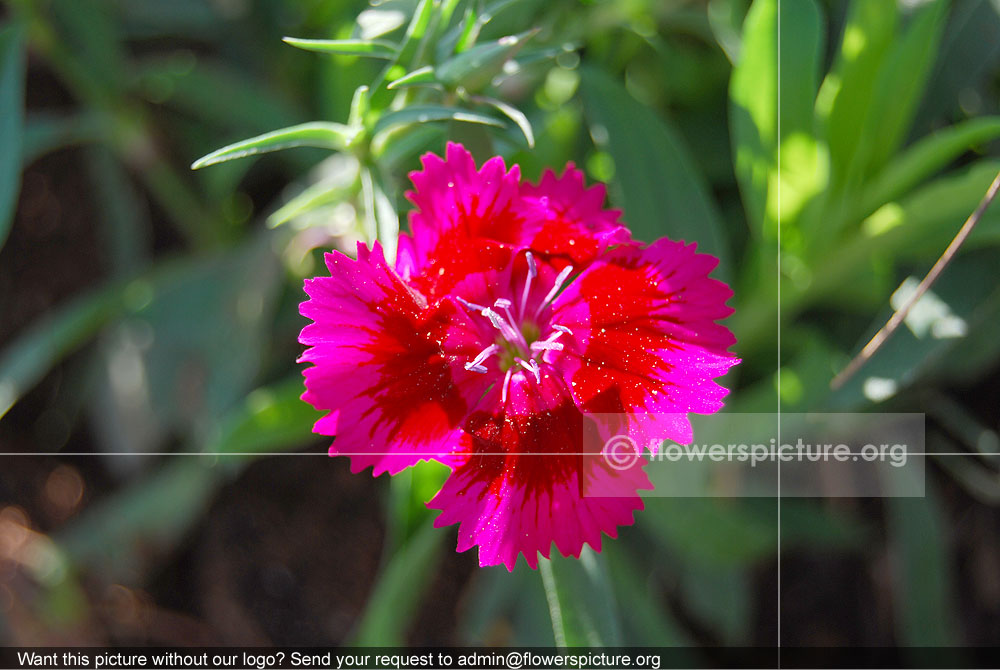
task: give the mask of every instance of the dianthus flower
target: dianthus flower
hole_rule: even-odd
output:
[[[727,350],[736,340],[718,320],[730,315],[728,286],[707,276],[718,260],[695,252],[695,246],[664,239],[645,245],[633,242],[617,211],[604,209],[604,186],[586,187],[582,173],[570,164],[560,177],[548,170],[537,185],[522,183],[517,165],[508,170],[499,156],[478,168],[462,145],[448,144],[445,158],[425,154],[422,171],[412,173],[410,234],[401,234],[394,266],[386,261],[381,246],[359,244],[356,261],[338,252],[325,256],[330,275],[306,280],[301,313],[312,321],[301,333],[307,402],[325,413],[313,431],[335,437],[329,454],[349,456],[352,469],[394,474],[426,458],[446,463],[453,471],[428,506],[441,511],[435,526],[458,524],[458,552],[479,546],[479,564],[513,567],[521,553],[532,568],[556,546],[565,555],[579,556],[585,542],[600,551],[602,531],[612,537],[644,506],[637,490],[651,488],[640,454],[628,459],[591,458],[612,435],[627,436],[630,445],[666,439],[687,443],[693,438],[687,414],[717,412],[727,391],[713,381],[739,361]]]

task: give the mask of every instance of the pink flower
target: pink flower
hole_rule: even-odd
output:
[[[584,455],[599,454],[609,436],[623,434],[640,444],[669,438],[686,444],[693,438],[687,414],[717,412],[727,391],[713,381],[739,361],[726,350],[736,341],[717,321],[729,315],[729,287],[708,277],[718,259],[695,252],[695,246],[663,239],[645,246],[633,242],[617,211],[603,209],[604,186],[585,187],[582,173],[570,164],[560,177],[547,171],[537,186],[521,182],[519,170],[494,157],[477,170],[470,154],[458,144],[448,144],[445,160],[428,153],[421,172],[413,173],[411,235],[401,235],[395,268],[388,265],[379,246],[359,245],[357,261],[338,253],[325,256],[330,276],[307,280],[302,314],[314,321],[303,330],[306,401],[328,414],[316,423],[315,432],[337,436],[329,453],[349,455],[353,471],[396,472],[426,458],[450,465],[453,472],[428,507],[441,510],[436,526],[459,524],[458,551],[478,546],[480,564],[513,567],[522,552],[531,568],[550,553],[553,541],[562,554],[578,556],[585,542],[599,551],[602,531],[612,537],[644,506],[636,491],[651,487],[639,453],[623,464]]]

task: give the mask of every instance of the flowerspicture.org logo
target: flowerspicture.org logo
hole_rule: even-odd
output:
[[[448,144],[445,158],[427,154],[421,171],[412,174],[410,234],[400,235],[396,262],[387,262],[381,246],[359,244],[356,261],[336,252],[325,256],[330,275],[307,280],[301,313],[313,321],[301,333],[307,402],[325,413],[313,430],[335,438],[329,453],[349,456],[352,469],[394,474],[426,458],[447,464],[453,471],[428,506],[441,511],[436,526],[459,524],[458,551],[479,547],[479,564],[513,567],[522,552],[531,568],[550,553],[553,541],[562,554],[578,556],[585,543],[599,551],[602,531],[613,538],[643,505],[636,491],[652,488],[638,452],[614,462],[582,458],[592,444],[598,452],[611,435],[625,435],[637,445],[667,438],[684,444],[694,437],[686,414],[718,412],[727,391],[714,381],[739,360],[727,351],[736,339],[719,321],[729,315],[730,288],[708,276],[718,259],[695,251],[695,245],[663,239],[645,245],[632,240],[617,211],[604,209],[605,187],[585,185],[582,172],[570,164],[560,177],[548,170],[536,185],[521,181],[519,168],[494,157],[477,169],[471,154],[458,144]],[[586,497],[582,490],[597,481],[607,496]]]

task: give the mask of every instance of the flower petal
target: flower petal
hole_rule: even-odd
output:
[[[422,157],[423,170],[409,174],[416,189],[405,194],[418,208],[410,213],[411,234],[402,242],[405,252],[397,266],[400,274],[429,298],[435,299],[445,294],[453,283],[463,276],[463,268],[475,268],[477,263],[489,262],[489,251],[499,245],[485,245],[486,258],[468,257],[469,242],[480,239],[509,244],[517,242],[523,222],[514,210],[518,197],[520,172],[517,166],[507,170],[502,158],[494,157],[477,170],[472,155],[459,144],[448,143],[445,160],[430,152]]]
[[[513,375],[506,403],[495,387],[488,395],[483,405],[497,410],[473,412],[465,426],[471,438],[471,451],[465,463],[457,467],[428,507],[442,511],[434,526],[459,525],[458,552],[478,545],[480,566],[503,564],[512,571],[522,552],[531,568],[537,567],[538,555],[549,557],[553,541],[561,553],[578,557],[585,543],[600,551],[602,531],[615,538],[618,526],[632,524],[634,511],[644,508],[636,490],[652,488],[643,470],[645,462],[639,458],[626,469],[613,468],[601,456],[599,431],[579,412],[559,378],[543,365],[540,383],[522,370]]]
[[[596,184],[588,188],[585,183],[584,173],[569,162],[562,175],[557,177],[552,170],[546,170],[538,184],[523,183],[520,187],[521,200],[517,211],[525,223],[523,244],[539,253],[561,258],[562,262],[555,261],[559,270],[563,264],[572,264],[579,270],[611,246],[629,243],[631,239],[630,232],[619,220],[621,211],[604,209],[606,190],[604,184]]]
[[[311,299],[301,304],[300,312],[314,322],[302,330],[300,342],[309,346],[299,360],[314,364],[304,371],[306,390],[303,399],[329,415],[318,421],[313,431],[337,436],[329,452],[350,455],[355,473],[371,465],[375,476],[389,470],[391,475],[425,458],[451,462],[449,455],[467,443],[459,426],[486,389],[483,380],[463,367],[481,348],[477,332],[464,313],[449,300],[428,308],[423,298],[408,288],[386,263],[378,243],[371,251],[359,243],[357,261],[338,253],[325,255],[331,276],[307,280],[304,287]]]
[[[644,442],[668,438],[685,444],[693,439],[687,413],[711,413],[719,410],[728,391],[712,380],[740,361],[726,350],[736,341],[728,329],[714,321],[727,317],[732,311],[725,303],[733,292],[724,284],[707,276],[717,263],[716,257],[695,253],[695,246],[663,239],[643,248],[631,245],[616,248],[592,264],[556,299],[552,320],[571,329],[572,335],[561,340],[565,347],[554,363],[566,376],[578,407],[588,414],[624,414],[630,426],[629,435]]]

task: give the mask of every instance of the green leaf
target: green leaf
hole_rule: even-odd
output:
[[[86,152],[89,176],[93,191],[100,206],[99,216],[102,247],[110,260],[112,272],[118,277],[134,277],[147,261],[151,224],[145,202],[124,170],[106,145],[96,145],[88,148]]]
[[[686,149],[669,123],[630,95],[622,84],[597,69],[583,68],[581,84],[586,112],[593,126],[602,128],[607,138],[607,149],[614,160],[615,170],[614,184],[621,196],[617,203],[624,208],[624,218],[640,240],[652,241],[662,236],[698,243],[699,250],[720,257],[718,277],[729,278],[728,252],[723,224],[703,178],[696,170]]]
[[[223,421],[217,436],[206,444],[203,450],[208,453],[252,454],[262,452],[283,451],[309,442],[316,439],[311,427],[321,415],[301,399],[303,384],[300,374],[274,386],[258,388],[247,395],[243,405],[233,412]]]
[[[341,124],[326,122],[310,122],[267,133],[245,140],[228,145],[198,159],[190,166],[195,170],[222,162],[273,151],[294,147],[308,146],[336,150],[345,150],[357,134],[359,130]]]
[[[438,79],[445,84],[452,87],[460,86],[469,91],[478,91],[488,86],[494,77],[502,71],[503,65],[521,49],[525,42],[537,33],[536,29],[514,35],[506,36],[498,40],[477,45],[447,60],[436,68]]]
[[[388,41],[378,40],[347,39],[339,40],[305,39],[284,37],[283,41],[294,47],[309,51],[338,55],[363,56],[384,59],[394,59],[399,53],[397,47]]]
[[[433,105],[413,105],[396,111],[385,114],[376,123],[373,134],[377,134],[390,128],[419,123],[425,123],[437,121],[457,121],[480,124],[498,127],[503,127],[502,123],[494,118],[457,108]]]
[[[410,67],[414,58],[418,55],[434,15],[437,3],[430,0],[420,0],[405,33],[396,62]]]
[[[0,419],[4,416],[13,404],[48,372],[54,364],[86,342],[102,327],[123,309],[129,295],[129,287],[117,283],[89,293],[69,303],[54,310],[15,339],[0,355]]]
[[[399,227],[398,217],[393,206],[386,195],[376,176],[371,169],[366,168],[361,171],[362,194],[364,203],[365,231],[367,239],[371,241],[377,240],[382,243],[385,255],[390,262],[394,261],[398,239]]]
[[[819,73],[823,49],[822,21],[819,9],[814,0],[779,0],[780,22],[780,107],[778,111],[781,125],[781,140],[797,133],[803,133],[810,136],[814,135],[815,116],[814,109],[819,80]]]
[[[887,525],[892,549],[894,617],[898,638],[904,647],[948,647],[958,644],[957,625],[950,579],[954,573],[947,556],[948,543],[945,528],[945,522],[934,489],[927,485],[925,497],[890,497],[886,499],[888,510]],[[892,477],[889,482],[897,482],[898,477]]]
[[[757,0],[751,7],[744,22],[740,60],[734,69],[730,81],[730,130],[732,137],[734,167],[747,217],[753,231],[772,230],[777,222],[764,223],[769,187],[768,180],[776,163],[778,82],[776,69],[778,60],[777,43],[777,0]]]
[[[711,30],[717,42],[733,65],[739,63],[741,48],[741,34],[740,27],[745,16],[748,3],[740,0],[709,0],[707,7],[707,14]]]
[[[2,247],[9,233],[16,207],[20,182],[22,158],[22,128],[24,120],[24,83],[26,54],[23,30],[19,24],[8,24],[0,33],[0,247]],[[0,417],[4,410],[0,401]]]
[[[357,88],[352,98],[349,115],[349,126],[354,127],[358,127],[362,126],[370,108],[369,86],[362,85]]]
[[[433,527],[433,520],[428,519],[418,533],[395,553],[381,572],[360,621],[352,643],[357,646],[404,646],[406,633],[422,597],[430,585],[443,539],[447,535]]]
[[[95,113],[85,112],[72,115],[58,115],[41,113],[32,115],[26,119],[23,129],[21,157],[22,167],[27,167],[39,158],[51,152],[67,146],[100,141],[106,137],[106,129],[101,116]]]
[[[897,150],[909,132],[936,56],[946,21],[948,5],[944,0],[932,0],[919,8],[905,33],[894,42],[879,73],[869,111],[857,162],[853,167],[859,180],[879,170]]]
[[[469,2],[464,17],[443,36],[438,45],[437,53],[438,61],[444,61],[455,53],[462,52],[473,46],[478,38],[482,29],[494,19],[497,14],[521,0],[498,0],[484,8],[481,1],[477,3]]]
[[[272,228],[279,226],[308,212],[343,200],[355,187],[354,183],[338,186],[332,186],[324,181],[310,186],[291,199],[267,218],[267,225]]]
[[[872,107],[871,102],[878,94],[879,73],[896,36],[898,9],[896,2],[853,2],[851,6],[835,65],[823,81],[816,103],[816,112],[824,128],[826,141],[830,148],[832,174],[835,186],[842,189],[848,178],[848,173],[861,145]]]
[[[587,546],[581,552],[579,559],[562,557],[554,553],[551,559],[540,558],[538,565],[548,603],[556,645],[560,648],[617,646],[621,644],[621,628],[618,616],[618,607],[604,558]]]
[[[428,65],[417,69],[402,76],[394,80],[387,85],[387,88],[391,90],[411,86],[428,86],[439,85],[433,66]]]
[[[994,116],[968,120],[939,131],[917,141],[903,153],[893,159],[865,189],[854,215],[859,218],[867,216],[884,204],[906,194],[909,190],[947,166],[967,151],[981,144],[1000,137],[1000,117]]]
[[[606,543],[602,551],[606,559],[611,580],[621,601],[628,604],[621,611],[623,642],[627,645],[676,647],[691,646],[691,640],[666,606],[664,600],[659,603],[650,590],[650,577],[642,567],[639,557],[631,555],[625,548],[625,542]],[[695,668],[694,659],[684,658],[685,664]],[[660,565],[656,560],[653,565]]]
[[[882,250],[896,258],[903,257],[931,258],[943,251],[965,220],[975,209],[1000,168],[1000,161],[983,159],[962,170],[931,181],[898,201],[888,203],[877,210],[863,222],[862,231],[868,239],[869,251]],[[965,250],[1000,240],[1000,210],[995,203],[985,213],[965,244]]]
[[[521,131],[526,141],[529,148],[534,148],[535,142],[531,124],[526,115],[515,107],[500,100],[483,96],[474,96],[470,99],[475,102],[493,107],[502,113],[514,122]]]

